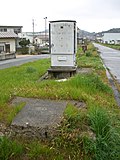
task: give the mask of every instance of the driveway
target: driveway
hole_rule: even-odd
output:
[[[1,61],[0,62],[0,69],[2,69],[9,68],[13,66],[18,66],[28,62],[36,61],[37,60],[46,58],[50,58],[50,55],[48,54],[43,54],[41,55],[18,55],[17,54],[16,59],[12,59]]]
[[[114,77],[118,82],[119,84],[120,82],[120,51],[106,47],[99,44],[94,43],[94,46],[97,47],[99,52],[100,52],[101,58],[102,58],[105,65],[109,70]]]

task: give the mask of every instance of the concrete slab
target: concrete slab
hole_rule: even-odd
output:
[[[68,103],[70,103],[76,107],[80,109],[81,108],[86,107],[86,106],[84,102],[76,101],[59,101],[44,99],[46,100],[31,98],[16,97],[12,102],[12,105],[16,105],[15,106],[21,103],[21,102],[25,102],[26,104],[23,108],[17,115],[12,122],[10,128],[10,132],[12,137],[23,136],[21,137],[32,138],[39,138],[37,139],[52,137],[56,135],[57,133],[56,127],[59,125],[62,120],[64,111]]]
[[[21,110],[15,118],[12,123],[12,125],[22,126],[26,127],[26,125],[37,127],[51,126],[51,125],[53,126],[59,123],[63,115],[64,109],[66,108],[67,102],[63,101],[44,100],[38,99],[34,99],[28,98],[16,97],[18,98],[14,99],[12,103],[14,104],[20,102],[26,102],[26,103],[25,107]]]
[[[41,137],[46,137],[51,134],[57,125],[61,122],[63,115],[63,113],[66,107],[67,103],[66,101],[62,101],[46,100],[38,99],[28,98],[16,97],[12,102],[13,105],[20,104],[18,103],[24,102],[26,103],[25,107],[20,111],[14,119],[11,125],[12,133],[13,131],[15,135],[21,135],[29,137],[28,136],[29,134],[30,138],[32,136],[36,137],[36,136],[40,138]]]

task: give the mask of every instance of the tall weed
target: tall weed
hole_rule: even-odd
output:
[[[8,160],[16,157],[16,160],[19,155],[20,157],[23,152],[23,146],[19,144],[17,144],[17,142],[9,140],[8,138],[4,137],[0,137],[0,160]]]
[[[112,125],[112,119],[109,115],[107,110],[101,107],[91,107],[89,111],[88,116],[90,123],[91,128],[95,135],[96,136],[94,141],[93,142],[94,148],[95,148],[94,152],[95,156],[95,160],[108,160],[106,159],[113,160],[119,160],[120,158],[120,136],[116,129],[116,127]]]

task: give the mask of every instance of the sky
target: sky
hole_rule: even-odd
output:
[[[2,0],[0,3],[0,25],[8,25],[23,26],[23,32],[32,32],[32,21],[34,18],[34,28],[35,32],[43,31],[45,28],[45,21],[44,17],[47,17],[47,29],[49,26],[49,21],[60,20],[75,20],[77,23],[77,27],[78,27],[83,30],[85,30],[89,32],[99,32],[108,30],[112,28],[120,28],[120,0],[18,0]]]

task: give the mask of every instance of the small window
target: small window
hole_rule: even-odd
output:
[[[7,28],[2,28],[1,27],[0,32],[7,32]]]
[[[4,28],[4,32],[7,32],[7,28]]]

